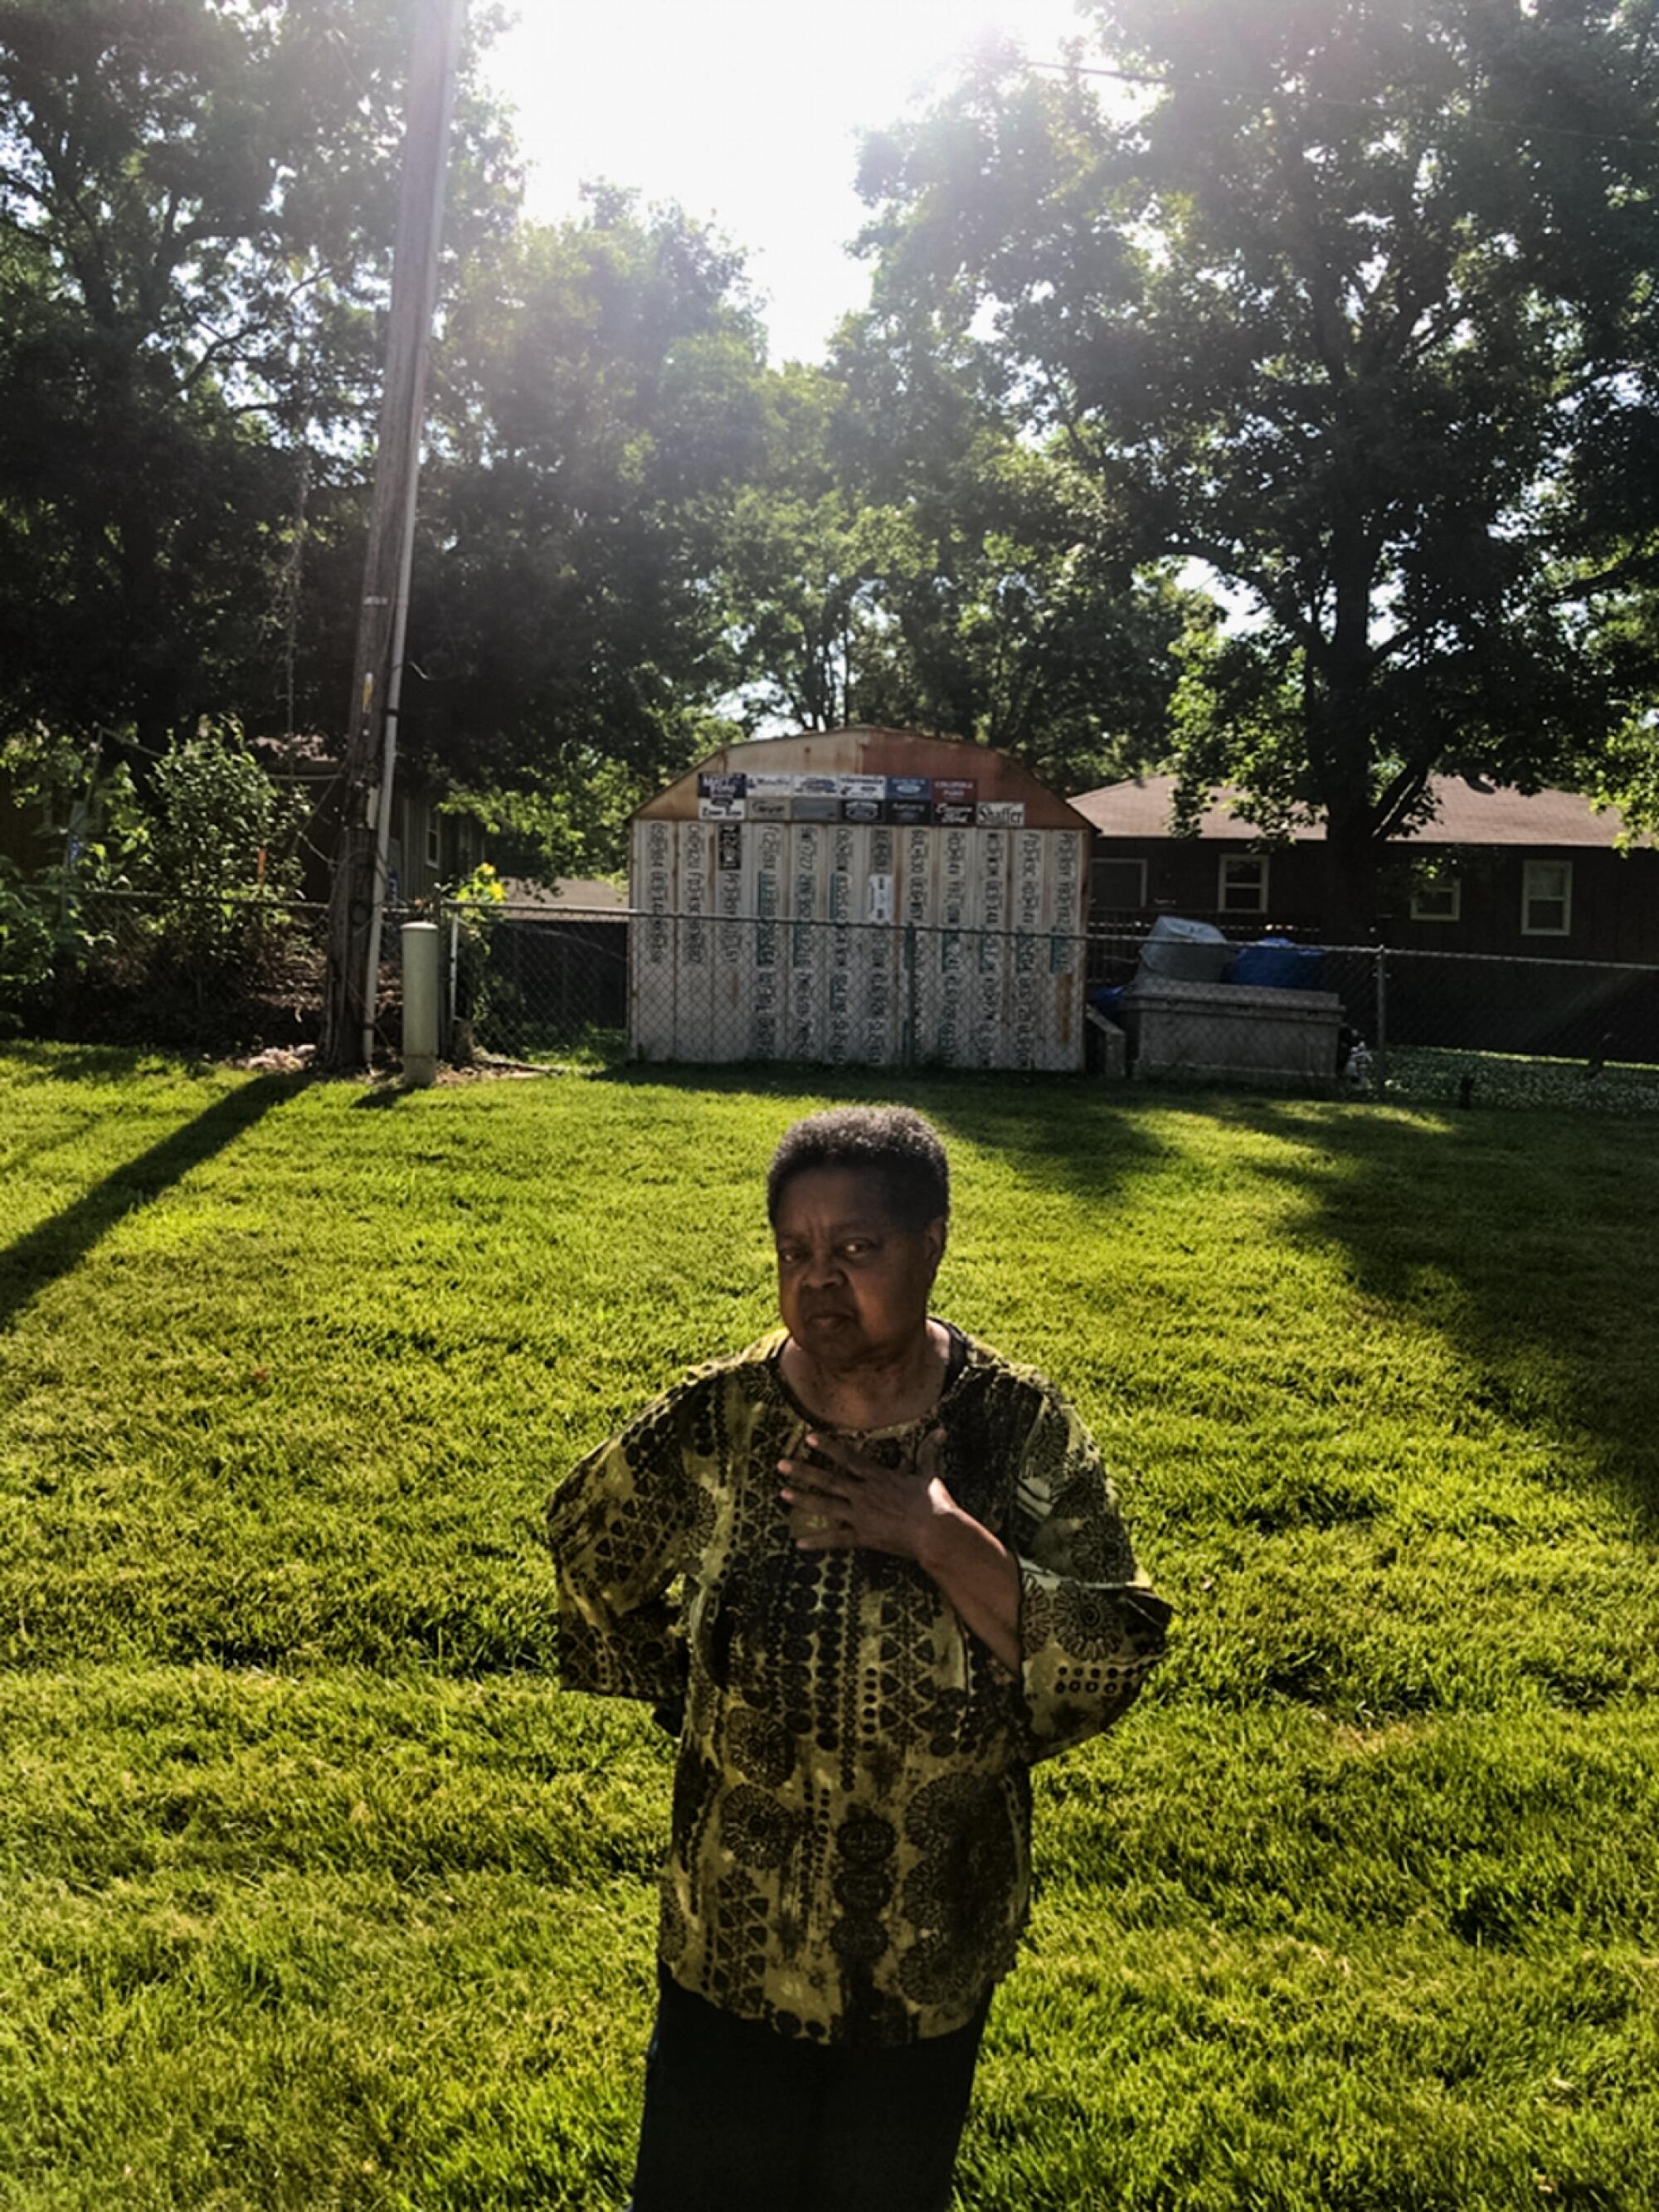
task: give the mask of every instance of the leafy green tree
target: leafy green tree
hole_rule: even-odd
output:
[[[413,0],[0,0],[0,726],[25,751],[65,739],[123,750],[146,786],[174,733],[232,714],[253,732],[339,729],[351,661]],[[641,215],[625,194],[597,187],[583,222],[540,229],[519,223],[510,142],[470,77],[464,80],[451,161],[445,303],[439,340],[403,726],[409,750],[548,869],[611,860],[630,803],[705,741],[732,670],[711,572],[721,504],[756,463],[763,339],[735,253],[673,208]],[[474,46],[492,30],[494,9],[473,7]]]
[[[106,761],[96,742],[78,744],[38,727],[0,738],[0,791],[9,802],[14,853],[29,878],[46,886],[79,884],[94,890],[131,890],[142,878],[149,863],[152,822],[125,761]]]
[[[282,792],[257,759],[238,725],[204,720],[195,731],[176,738],[154,771],[155,815],[147,878],[155,896],[143,920],[153,939],[153,977],[181,985],[193,1006],[195,1024],[210,1026],[210,1008],[222,1013],[251,998],[279,969],[295,932],[291,902],[301,889],[297,847],[304,807],[295,795]]]
[[[178,971],[199,1018],[211,993],[223,1002],[245,995],[267,968],[291,926],[288,906],[301,887],[296,849],[302,807],[269,777],[235,725],[207,721],[175,740],[155,765],[146,805],[125,762],[106,763],[95,744],[78,750],[62,740],[0,744],[0,763],[15,795],[33,806],[48,860],[27,870],[0,861],[0,1029],[31,1003],[41,1012],[52,987],[116,994],[150,986],[165,971]]]
[[[1166,577],[1134,575],[1097,486],[1063,456],[1024,444],[975,386],[971,353],[951,359],[938,332],[870,315],[848,325],[829,370],[793,367],[771,383],[767,469],[734,505],[723,571],[747,714],[817,729],[852,720],[940,730],[1012,750],[1059,787],[1077,789],[1161,750],[1175,672],[1168,650],[1186,611]]]
[[[275,694],[294,635],[283,618],[297,526],[313,534],[356,486],[364,427],[379,376],[375,318],[384,297],[410,14],[408,0],[16,0],[0,7],[0,727],[41,725],[79,737],[131,732],[141,763],[202,712]],[[458,257],[512,216],[510,149],[472,92],[463,100],[452,239]]]
[[[641,210],[630,194],[595,186],[580,221],[520,228],[494,257],[478,257],[462,276],[437,360],[434,456],[426,473],[410,647],[417,668],[404,702],[410,744],[479,816],[532,840],[546,869],[613,864],[630,805],[724,734],[713,705],[730,686],[733,668],[714,574],[725,518],[738,486],[762,466],[763,337],[737,252],[673,206]]]
[[[14,1032],[21,1026],[22,1011],[44,996],[52,981],[59,940],[52,909],[26,880],[19,866],[7,855],[0,854],[0,1037]]]
[[[1138,555],[1204,563],[1249,610],[1233,635],[1196,630],[1184,655],[1176,753],[1191,811],[1219,781],[1238,784],[1269,829],[1313,815],[1327,823],[1327,927],[1346,934],[1369,924],[1378,848],[1422,819],[1433,773],[1465,770],[1528,784],[1571,774],[1628,712],[1638,664],[1592,651],[1599,617],[1627,579],[1632,542],[1645,554],[1659,511],[1619,464],[1652,440],[1659,122],[1650,11],[1598,0],[1429,0],[1405,8],[1364,0],[1105,0],[1088,11],[1111,66],[1136,88],[1107,105],[1081,70],[1044,82],[995,52],[930,118],[868,144],[863,175],[884,295],[956,332],[980,330],[1006,408],[1103,489]]]
[[[791,362],[765,383],[764,461],[735,497],[723,535],[720,563],[733,657],[734,692],[750,726],[783,720],[808,730],[829,729],[863,719],[872,678],[896,650],[896,635],[877,604],[879,529],[848,482],[842,434],[848,396],[842,382],[815,367]]]
[[[277,897],[298,896],[298,870],[295,850],[298,828],[294,801],[283,794],[253,755],[236,726],[204,722],[196,732],[175,741],[155,769],[156,817],[150,842],[149,878],[155,889],[204,942],[216,948],[234,935],[232,908],[262,894]]]

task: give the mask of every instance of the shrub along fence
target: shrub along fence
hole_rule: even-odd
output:
[[[78,1041],[142,1043],[217,1051],[314,1040],[321,1010],[327,915],[321,906],[255,892],[185,898],[107,889],[38,895],[13,884],[0,896],[0,1036],[21,1032]]]

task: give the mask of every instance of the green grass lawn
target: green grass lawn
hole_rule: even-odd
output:
[[[3,2212],[185,2207],[606,2211],[626,2188],[651,1999],[652,1872],[666,1826],[669,1745],[640,1715],[558,1691],[540,1512],[560,1471],[684,1362],[746,1341],[770,1319],[761,1173],[784,1122],[823,1098],[884,1095],[858,1077],[805,1094],[749,1074],[716,1084],[577,1076],[446,1088],[405,1098],[89,1049],[14,1048],[0,1069],[0,2158]],[[961,2205],[983,2212],[1463,2212],[1659,2205],[1659,1123],[1548,1115],[1104,1094],[1075,1082],[904,1081],[951,1142],[959,1206],[940,1308],[1072,1391],[1120,1471],[1143,1555],[1179,1611],[1170,1661],[1118,1734],[1039,1771],[1040,1890],[1028,1958],[997,2002],[961,2168]]]

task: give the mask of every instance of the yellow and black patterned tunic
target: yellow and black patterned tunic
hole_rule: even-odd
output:
[[[659,1959],[676,1981],[730,2013],[821,2041],[900,2044],[959,2028],[1012,1961],[1030,1887],[1029,1765],[1108,1727],[1126,1710],[1162,1650],[1168,1609],[1141,1577],[1092,1441],[1074,1412],[1043,1378],[953,1331],[958,1353],[934,1415],[857,1439],[890,1465],[910,1462],[928,1428],[944,1429],[944,1478],[958,1504],[1002,1539],[1019,1564],[1022,1668],[1017,1675],[963,1626],[939,1589],[910,1561],[866,1550],[799,1552],[778,1498],[777,1460],[799,1453],[808,1418],[782,1379],[781,1329],[737,1357],[702,1367],[576,1468],[554,1497],[549,1523],[561,1595],[561,1673],[568,1687],[684,1707],[660,1906]]]

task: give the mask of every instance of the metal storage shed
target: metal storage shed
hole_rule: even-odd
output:
[[[1081,1068],[1089,823],[1010,757],[981,745],[914,732],[852,726],[722,748],[642,807],[634,818],[631,854],[630,1048],[638,1058],[708,1062],[750,1059],[1063,1070]]]

